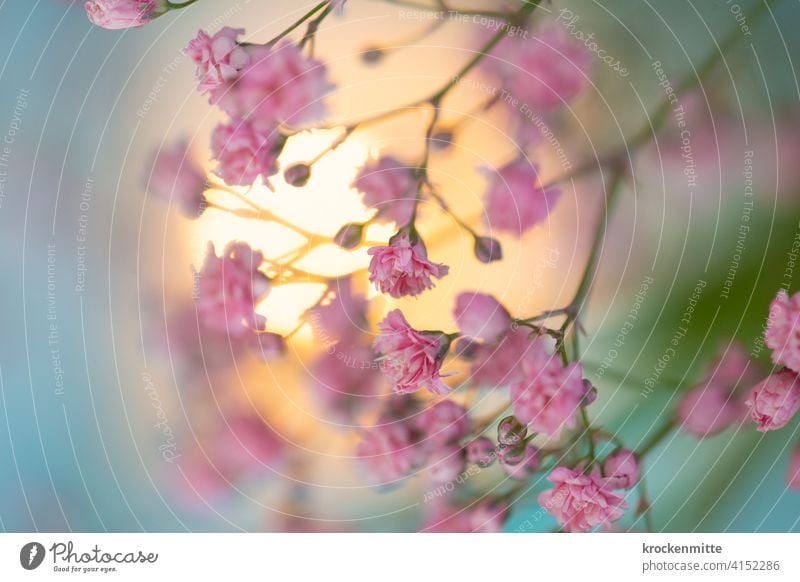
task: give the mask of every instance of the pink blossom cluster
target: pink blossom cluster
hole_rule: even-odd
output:
[[[143,26],[169,10],[167,0],[87,0],[85,4],[85,10],[90,21],[96,25],[108,29],[122,29]]]

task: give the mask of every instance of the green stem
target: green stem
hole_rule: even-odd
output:
[[[676,425],[674,419],[667,422],[649,438],[636,454],[641,459],[646,455],[666,437],[669,435]]]
[[[167,10],[173,10],[185,8],[193,4],[199,0],[188,0],[184,2],[172,2],[168,0],[166,3]]]
[[[267,46],[272,46],[290,34],[311,18],[324,7],[330,3],[326,0],[319,3],[308,12],[286,29],[267,43]]]

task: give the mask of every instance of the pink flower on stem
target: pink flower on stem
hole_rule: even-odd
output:
[[[800,490],[800,445],[796,445],[790,456],[789,461],[786,478],[787,487],[794,490]]]
[[[240,71],[249,64],[249,56],[246,50],[238,44],[237,37],[245,33],[244,29],[237,29],[225,27],[212,36],[200,29],[196,38],[189,42],[185,52],[197,65],[198,91],[203,92],[212,91],[237,78]]]
[[[304,56],[299,46],[285,41],[276,47],[264,46],[246,46],[249,63],[232,83],[228,83],[210,91],[212,100],[232,117],[247,120],[258,130],[264,132],[271,132],[277,123],[297,125],[317,120],[325,116],[326,110],[323,99],[334,87],[328,81],[326,67],[317,60]]]
[[[784,369],[771,375],[753,388],[745,404],[750,408],[751,417],[758,424],[757,431],[762,432],[780,429],[790,421],[800,408],[800,380],[796,373],[788,369]]]
[[[380,486],[390,486],[410,475],[423,462],[423,457],[415,441],[415,436],[410,426],[405,421],[395,421],[375,426],[362,434],[362,440],[357,446],[356,453],[362,464],[367,470],[370,477],[376,480]]]
[[[375,217],[379,222],[394,222],[401,226],[407,224],[411,220],[416,203],[416,192],[417,182],[412,169],[390,156],[384,156],[375,162],[369,163],[362,168],[352,185],[363,194],[363,201],[366,206],[377,210]]]
[[[625,449],[620,449],[607,457],[603,466],[603,471],[607,479],[608,485],[614,489],[631,489],[639,482],[640,470],[638,459],[632,451]]]
[[[800,292],[791,297],[782,288],[771,304],[768,325],[765,335],[765,344],[773,350],[772,361],[777,364],[785,366],[797,372],[800,371]]]
[[[395,298],[400,298],[406,296],[415,296],[435,286],[431,277],[442,278],[448,274],[449,269],[446,265],[433,263],[428,260],[427,253],[424,243],[420,240],[412,244],[407,234],[400,234],[391,239],[388,246],[373,247],[368,250],[368,254],[372,256],[369,266],[370,280],[380,292],[388,294]]]
[[[586,74],[589,63],[589,54],[585,48],[575,43],[559,27],[551,26],[524,40],[508,39],[502,43],[497,52],[499,58],[503,59],[504,83],[507,91],[530,111],[547,112],[576,97],[586,85]]]
[[[148,183],[148,190],[154,195],[166,201],[174,200],[185,216],[195,218],[201,214],[205,206],[205,199],[204,194],[207,184],[206,175],[198,163],[191,159],[186,142],[180,142],[171,147],[159,150],[155,157]]]
[[[490,295],[471,292],[462,292],[456,299],[454,315],[459,331],[465,336],[491,343],[495,342],[511,330],[511,318],[506,308]]]
[[[200,277],[197,307],[201,319],[206,326],[217,331],[226,332],[233,336],[241,336],[264,328],[265,318],[255,313],[255,305],[269,292],[271,284],[267,276],[258,270],[263,261],[262,254],[251,249],[246,243],[232,242],[226,246],[221,256],[217,256],[211,242]]]
[[[424,439],[424,445],[431,447],[436,447],[457,442],[469,433],[471,424],[468,412],[465,408],[450,400],[444,400],[424,410],[417,418],[417,426]]]
[[[414,392],[424,387],[436,394],[447,394],[450,388],[441,380],[440,370],[450,342],[448,337],[438,332],[422,332],[412,329],[399,309],[391,311],[379,325],[380,334],[374,341],[374,349],[382,355],[385,362],[383,369],[393,385],[396,392],[400,394]]]
[[[518,236],[545,220],[553,210],[561,195],[561,189],[557,187],[542,188],[539,184],[538,169],[537,165],[524,158],[519,158],[502,167],[492,174],[486,196],[486,213],[488,226],[493,229],[509,232]]]
[[[523,380],[512,385],[511,392],[515,416],[535,431],[544,433],[552,437],[557,437],[563,428],[573,428],[575,424],[575,416],[581,405],[585,403],[589,390],[582,377],[582,369],[579,364],[563,365],[558,357],[547,353],[544,339],[540,338],[534,341],[534,350],[522,362]]]
[[[213,132],[211,147],[214,157],[219,163],[215,173],[229,185],[250,186],[260,175],[268,186],[270,177],[278,172],[278,158],[285,142],[284,137],[276,130],[264,134],[248,122],[235,120],[227,125],[218,125]]]
[[[147,24],[168,10],[166,0],[89,0],[84,4],[89,20],[96,25],[108,29],[121,29],[137,27]]]
[[[622,495],[615,492],[610,488],[607,480],[602,478],[596,466],[588,475],[579,468],[571,469],[564,467],[558,467],[548,476],[548,480],[554,484],[553,488],[541,493],[538,498],[539,504],[549,513],[555,517],[559,525],[569,532],[587,532],[599,526],[606,526],[621,518],[627,506]]]

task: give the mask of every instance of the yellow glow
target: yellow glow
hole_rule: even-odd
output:
[[[243,195],[263,208],[310,232],[333,236],[343,223],[367,220],[371,213],[363,205],[357,192],[349,186],[369,156],[368,146],[356,137],[352,137],[333,151],[328,153],[314,165],[311,178],[304,188],[296,188],[288,185],[279,173],[271,180],[274,192],[259,182],[251,189],[237,188]],[[275,223],[242,218],[211,207],[194,225],[192,236],[192,257],[195,265],[202,264],[209,240],[219,250],[233,239],[246,242],[269,258],[277,258],[304,246],[306,241],[303,236]],[[283,334],[289,333],[296,327],[303,312],[317,301],[324,287],[319,284],[292,284],[275,287],[270,294],[258,307],[258,311],[268,317],[268,330]],[[295,264],[297,268],[327,277],[339,276],[367,266],[368,256],[364,249],[350,253],[331,245],[324,245],[311,251]],[[340,130],[306,132],[289,140],[280,159],[282,168],[307,160],[325,149],[340,134]],[[230,208],[243,209],[248,207],[229,193],[213,191],[209,196],[213,202]],[[311,330],[302,330],[294,339],[300,343],[311,341]],[[370,236],[388,236],[386,228],[369,228]]]

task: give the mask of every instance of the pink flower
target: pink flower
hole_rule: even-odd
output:
[[[456,299],[454,311],[454,317],[461,333],[471,338],[482,340],[486,342],[493,343],[497,341],[511,329],[511,318],[507,310],[495,299],[489,295],[471,292],[462,292]]]
[[[772,361],[777,364],[785,366],[797,372],[800,371],[800,292],[791,297],[782,288],[771,304],[768,325],[765,335],[765,342],[768,347],[773,350]]]
[[[691,435],[702,438],[714,435],[724,430],[742,418],[744,413],[744,405],[734,392],[738,385],[751,385],[757,381],[757,374],[754,368],[750,366],[746,351],[737,343],[727,348],[722,357],[713,361],[708,365],[704,374],[705,380],[699,385],[689,390],[681,396],[677,409],[677,417],[682,429]]]
[[[614,489],[630,489],[634,487],[639,480],[640,471],[639,464],[636,456],[632,451],[624,449],[620,449],[607,457],[603,466],[603,471],[607,479],[608,485]]]
[[[521,363],[534,349],[533,342],[529,339],[530,331],[524,328],[520,327],[505,335],[497,345],[481,345],[475,351],[471,379],[479,386],[495,386],[508,385],[520,381],[524,378]]]
[[[262,419],[256,416],[242,415],[225,420],[226,424],[213,438],[213,445],[215,453],[214,460],[221,473],[230,479],[238,478],[253,471],[260,472],[267,468],[281,456],[282,446],[278,436]]]
[[[454,443],[458,441],[469,433],[471,425],[467,409],[450,400],[444,400],[421,412],[417,420],[417,427],[424,437],[426,445],[433,447]]]
[[[268,133],[262,133],[249,123],[242,121],[234,121],[227,125],[218,125],[213,132],[211,148],[214,156],[220,163],[214,172],[229,185],[250,186],[260,175],[268,186],[270,177],[278,172],[277,160],[285,141],[282,135],[275,130]]]
[[[548,111],[577,96],[585,86],[589,59],[588,51],[583,47],[571,41],[563,30],[554,25],[525,40],[509,39],[502,43],[497,52],[498,56],[505,61],[502,67],[507,91],[530,110],[537,111]]]
[[[364,432],[362,440],[357,446],[357,455],[371,477],[376,480],[378,485],[389,486],[410,475],[421,463],[423,459],[421,452],[415,442],[415,436],[411,428],[405,421],[395,421],[376,426]]]
[[[508,509],[505,505],[488,501],[483,501],[471,506],[462,508],[440,503],[433,505],[419,531],[426,533],[497,533],[501,531],[507,515]]]
[[[788,369],[784,369],[771,375],[753,388],[745,404],[750,407],[752,419],[758,424],[757,430],[761,432],[780,429],[788,423],[800,408],[800,381],[795,373]]]
[[[216,103],[232,117],[250,121],[255,129],[264,132],[272,131],[277,122],[296,125],[320,119],[327,112],[322,98],[334,88],[328,81],[326,67],[314,59],[305,57],[298,46],[286,41],[274,47],[264,46],[246,46],[250,65],[240,71],[236,80],[211,91],[212,102]]]
[[[186,53],[197,65],[196,75],[199,82],[198,88],[200,92],[212,91],[237,78],[239,73],[249,62],[249,57],[245,49],[238,44],[237,37],[245,33],[244,29],[236,29],[228,27],[224,27],[212,37],[202,30],[199,31],[197,37],[190,42],[186,49]]]
[[[233,336],[240,336],[263,328],[265,322],[264,318],[255,312],[255,304],[268,293],[270,288],[270,280],[258,270],[263,261],[262,253],[253,251],[246,243],[232,242],[226,246],[221,256],[216,255],[211,242],[200,277],[197,309],[204,324],[212,329],[227,333]]]
[[[374,283],[379,291],[390,295],[395,298],[400,298],[406,296],[414,296],[434,287],[432,277],[442,278],[448,274],[449,268],[445,265],[432,263],[428,260],[426,248],[421,240],[412,244],[408,236],[404,234],[392,237],[388,246],[370,248],[368,252],[372,257],[369,265],[370,281]]]
[[[168,10],[166,0],[89,0],[84,4],[89,20],[96,25],[108,29],[123,29],[145,25]]]
[[[548,476],[548,480],[555,485],[552,489],[542,492],[538,498],[539,504],[549,513],[555,517],[559,525],[569,532],[587,532],[599,526],[607,526],[622,517],[627,506],[622,495],[611,490],[606,480],[601,477],[596,466],[587,476],[580,468],[570,469],[566,467],[558,467]]]
[[[556,438],[564,427],[571,428],[575,427],[575,415],[588,393],[587,386],[582,379],[582,370],[580,364],[574,364],[564,367],[558,357],[547,353],[543,337],[534,341],[534,351],[521,362],[525,379],[511,386],[511,395],[514,407],[514,415],[536,432],[541,432]]]
[[[313,399],[322,404],[335,422],[352,424],[354,413],[364,410],[380,401],[378,397],[382,383],[382,379],[375,362],[372,350],[365,346],[355,345],[344,347],[339,344],[335,350],[326,352],[311,366],[310,373],[312,379]]]
[[[369,207],[377,210],[375,217],[379,222],[395,222],[402,227],[409,222],[413,213],[416,202],[416,191],[417,181],[412,170],[391,156],[384,156],[377,161],[364,166],[354,181],[352,186],[362,192],[364,204]]]
[[[497,455],[496,454],[494,443],[487,437],[480,437],[473,440],[466,445],[466,452],[467,462],[476,464],[481,467],[488,467],[493,463]]]
[[[714,435],[726,429],[742,417],[742,405],[727,386],[717,383],[707,383],[691,389],[681,396],[678,406],[677,413],[681,428],[691,435],[702,438]]]
[[[305,315],[306,320],[310,323],[319,341],[325,346],[331,346],[343,341],[347,342],[353,341],[366,330],[368,325],[366,316],[367,300],[363,295],[355,294],[352,289],[353,284],[350,276],[337,280],[331,284],[331,290],[335,293],[334,297],[327,302],[308,310]]]
[[[167,201],[174,200],[185,216],[196,218],[201,214],[205,206],[206,176],[200,165],[190,158],[186,142],[181,142],[172,147],[159,150],[155,157],[148,183],[148,190],[155,196]]]
[[[374,342],[374,349],[383,355],[385,361],[384,370],[392,383],[396,392],[400,394],[414,392],[424,387],[436,394],[447,394],[450,388],[441,380],[440,369],[449,344],[447,337],[439,333],[424,333],[411,328],[399,309],[390,312],[378,326],[381,332]]]
[[[281,357],[286,353],[286,344],[283,336],[278,334],[260,331],[247,336],[249,339],[249,346],[252,353],[258,358],[264,362],[268,362]]]
[[[561,189],[556,187],[544,188],[538,185],[538,166],[522,157],[504,166],[492,174],[486,196],[486,210],[487,222],[490,228],[512,233],[518,236],[545,220],[556,205],[561,195]]]
[[[342,11],[345,4],[347,0],[330,0],[330,5],[333,9],[337,10]]]
[[[429,454],[429,458],[427,468],[428,474],[433,480],[440,483],[445,483],[453,481],[463,472],[465,465],[465,454],[463,449],[456,445],[445,445],[432,450]]]
[[[790,456],[786,478],[787,487],[794,490],[800,490],[800,445],[796,445]]]

